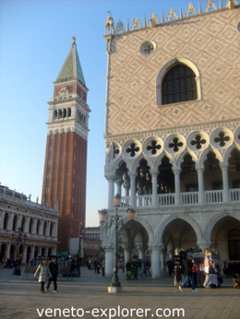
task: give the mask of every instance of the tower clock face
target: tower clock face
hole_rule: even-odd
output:
[[[64,98],[68,97],[69,93],[68,88],[66,87],[62,87],[59,91],[58,95],[60,96],[58,97]]]

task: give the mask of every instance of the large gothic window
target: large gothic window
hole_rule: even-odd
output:
[[[171,67],[165,75],[162,82],[162,104],[167,104],[185,101],[193,100],[197,99],[197,88],[195,76],[194,72],[188,67],[184,64],[178,63]]]

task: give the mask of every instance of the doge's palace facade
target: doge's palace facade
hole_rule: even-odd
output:
[[[179,18],[172,9],[165,21],[159,21],[155,15],[142,26],[139,20],[134,19],[131,28],[125,29],[121,22],[114,23],[113,18],[108,17],[106,25],[106,36],[108,60],[107,89],[106,153],[105,174],[109,186],[108,219],[102,226],[102,237],[106,260],[106,274],[111,275],[114,255],[114,227],[110,221],[114,211],[112,203],[115,194],[121,194],[121,206],[119,212],[121,219],[121,246],[125,261],[137,254],[141,258],[149,257],[151,261],[152,277],[157,278],[163,272],[168,256],[172,254],[175,248],[189,249],[197,247],[203,249],[210,247],[218,252],[222,261],[240,260],[240,74],[240,7],[233,1],[226,1],[226,7],[219,8],[208,6],[205,11],[189,6],[186,14]],[[128,221],[126,211],[128,207],[136,209],[136,217],[134,221]]]

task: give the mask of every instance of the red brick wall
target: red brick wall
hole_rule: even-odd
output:
[[[80,232],[80,223],[85,224],[86,187],[86,176],[87,146],[87,142],[77,134],[72,132],[53,134],[48,136],[47,141],[45,164],[43,185],[42,198],[42,202],[46,204],[49,207],[57,208],[60,214],[59,227],[59,250],[67,250],[68,246],[69,237],[78,237]]]

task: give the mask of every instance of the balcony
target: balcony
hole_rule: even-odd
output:
[[[216,190],[204,191],[202,197],[199,192],[181,192],[179,197],[179,202],[180,203],[176,204],[176,193],[170,193],[157,195],[156,205],[154,205],[154,195],[136,195],[136,208],[146,208],[167,207],[182,206],[186,207],[189,206],[210,205],[214,205],[224,203],[240,203],[240,189],[229,189],[228,196],[228,200],[224,200],[224,190]],[[132,201],[131,201],[130,197],[121,197],[121,207],[126,207],[131,206]]]

